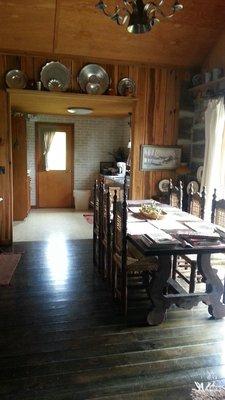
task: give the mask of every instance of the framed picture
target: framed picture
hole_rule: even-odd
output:
[[[181,154],[181,147],[175,146],[167,146],[145,145],[141,146],[140,169],[141,171],[160,170],[170,170],[175,169],[180,166]]]

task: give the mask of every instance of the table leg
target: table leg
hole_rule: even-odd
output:
[[[200,261],[199,268],[200,272],[203,277],[207,287],[207,293],[209,294],[208,298],[205,302],[209,307],[209,313],[216,319],[220,319],[225,317],[225,306],[222,302],[223,290],[223,284],[219,278],[215,269],[211,265],[210,258],[210,254],[203,254]]]
[[[147,321],[149,325],[157,325],[163,322],[165,318],[166,309],[171,305],[165,300],[164,293],[167,283],[171,273],[171,257],[165,256],[159,256],[159,266],[157,270],[154,274],[151,281],[150,280],[149,292],[151,303],[151,307],[149,313],[147,317]]]

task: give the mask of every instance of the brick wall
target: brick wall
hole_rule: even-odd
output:
[[[127,147],[130,135],[128,122],[128,118],[88,118],[84,117],[80,118],[76,117],[47,116],[47,115],[32,116],[28,115],[27,122],[27,131],[28,169],[30,170],[31,182],[31,205],[36,205],[36,193],[35,182],[36,178],[35,169],[35,122],[74,123],[74,189],[88,189],[92,188],[93,184],[99,173],[99,165],[100,161],[112,161],[113,157],[108,153],[120,147]]]

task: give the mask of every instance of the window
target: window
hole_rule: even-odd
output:
[[[47,163],[46,163],[48,167],[47,169],[48,171],[55,170],[66,170],[66,132],[55,132],[48,152],[47,153]]]

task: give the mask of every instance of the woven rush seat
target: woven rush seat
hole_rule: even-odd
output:
[[[140,259],[134,258],[128,255],[127,258],[126,265],[127,263],[126,268],[127,272],[138,272],[147,271],[145,270],[152,272],[157,270],[158,266],[158,261],[156,257],[148,257]],[[118,264],[121,263],[121,256],[118,254],[114,254],[113,258]]]

